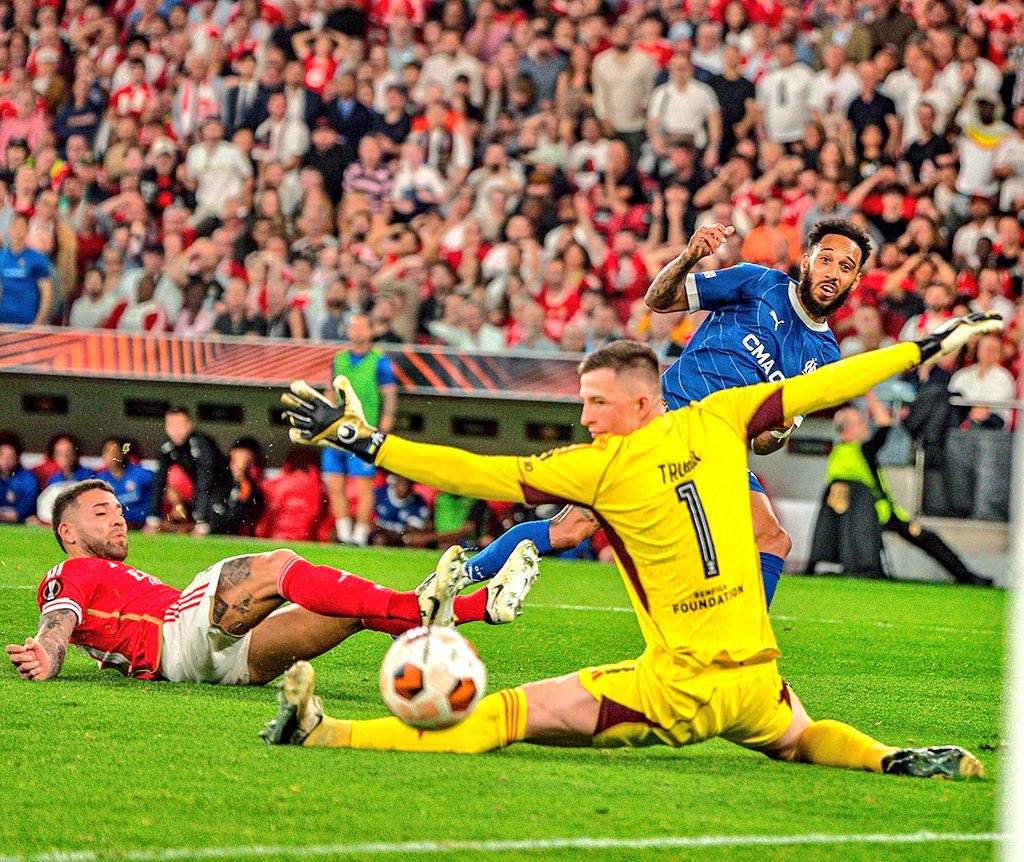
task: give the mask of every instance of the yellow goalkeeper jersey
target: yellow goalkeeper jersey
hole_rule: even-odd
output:
[[[747,446],[749,438],[789,417],[838,404],[918,362],[920,353],[915,343],[902,345],[845,360],[793,380],[725,390],[658,418],[628,436],[601,436],[590,444],[564,447],[530,457],[478,456],[454,448],[409,442],[389,435],[378,453],[377,464],[415,480],[474,497],[528,502],[566,502],[593,509],[606,530],[649,649],[672,655],[677,675],[697,674],[708,666],[767,661],[780,655],[767,614],[754,537],[747,479]]]

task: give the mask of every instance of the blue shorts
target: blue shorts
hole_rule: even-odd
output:
[[[372,478],[376,476],[376,467],[362,460],[352,453],[346,452],[331,448],[323,448],[321,467],[323,474],[340,474],[353,477]]]
[[[754,473],[748,470],[748,484],[750,490],[766,495],[767,493]]]

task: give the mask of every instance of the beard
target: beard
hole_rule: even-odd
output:
[[[87,551],[90,556],[106,560],[123,561],[127,555],[127,544],[120,546],[113,543],[96,540],[90,538],[83,541],[83,549]]]
[[[827,303],[820,302],[813,296],[811,275],[809,268],[801,273],[797,287],[798,297],[806,310],[813,317],[828,317],[840,308],[845,302],[850,288],[838,293]]]

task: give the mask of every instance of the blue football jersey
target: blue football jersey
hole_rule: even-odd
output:
[[[105,470],[97,473],[96,478],[104,480],[112,486],[116,497],[123,507],[123,516],[129,524],[142,524],[151,512],[151,492],[154,476],[152,472],[138,464],[130,462],[124,465],[124,472],[121,479],[117,479],[113,474]]]
[[[840,358],[839,347],[827,324],[813,322],[798,300],[796,284],[784,273],[753,264],[740,264],[731,268],[688,275],[685,282],[689,311],[706,310],[710,312],[697,330],[681,357],[662,375],[664,398],[670,409],[676,409],[724,389],[769,381],[773,382],[812,371]]]

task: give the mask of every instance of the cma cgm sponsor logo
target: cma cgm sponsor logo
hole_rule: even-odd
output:
[[[45,601],[51,601],[57,598],[61,593],[63,589],[62,579],[56,578],[46,583],[43,590],[43,597]]]
[[[732,587],[722,587],[715,590],[704,590],[696,592],[692,598],[672,605],[674,613],[687,613],[717,607],[744,593],[743,584]]]
[[[760,340],[754,334],[748,333],[741,342],[764,372],[769,382],[780,382],[785,380],[785,376],[781,371],[775,370],[776,361]]]

